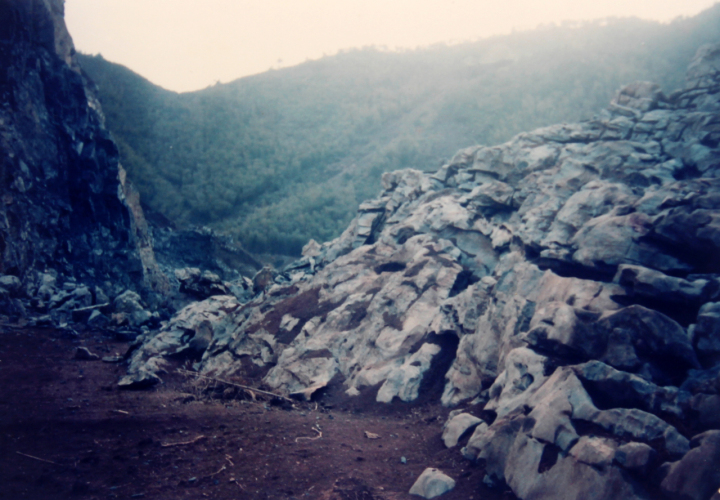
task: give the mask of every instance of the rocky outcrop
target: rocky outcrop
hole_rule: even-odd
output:
[[[370,391],[378,402],[438,398],[444,405],[469,407],[485,421],[479,423],[468,415],[448,423],[447,443],[453,445],[470,423],[477,426],[461,452],[469,460],[485,462],[487,484],[508,484],[519,498],[702,498],[720,486],[715,469],[696,466],[704,460],[715,460],[720,386],[719,346],[720,256],[720,46],[702,48],[689,68],[687,87],[666,96],[656,85],[641,83],[625,87],[599,117],[583,123],[555,125],[520,135],[502,146],[467,148],[432,175],[410,170],[384,174],[382,195],[361,205],[358,215],[341,237],[322,246],[309,245],[303,258],[288,267],[260,297],[244,305],[218,308],[216,302],[196,306],[217,312],[211,338],[195,365],[200,372],[220,375],[253,372],[271,389],[308,396],[333,381],[351,395]],[[131,372],[148,371],[187,346],[195,336],[166,332],[141,346],[131,359]]]
[[[168,276],[172,277],[175,269],[196,268],[218,275],[222,280],[229,281],[237,280],[243,276],[253,276],[263,265],[241,247],[234,239],[227,235],[204,227],[180,230],[172,227],[166,222],[164,227],[157,223],[152,225],[153,249],[157,260],[160,266]],[[161,219],[157,214],[153,214],[154,219]]]
[[[163,289],[163,278],[153,260],[152,248],[144,237],[142,214],[131,188],[121,176],[117,149],[104,126],[98,103],[75,60],[73,44],[63,21],[63,2],[59,0],[3,0],[0,4],[0,103],[0,194],[0,273],[17,277],[26,285],[30,284],[33,273],[52,270],[62,276],[93,284],[109,281],[124,288],[144,283],[146,288]]]

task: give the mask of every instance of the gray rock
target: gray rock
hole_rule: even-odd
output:
[[[591,421],[621,439],[630,439],[648,443],[656,441],[660,441],[663,445],[665,450],[673,457],[680,457],[689,451],[689,441],[673,427],[661,419],[652,414],[636,409],[614,408],[607,410],[602,410],[593,415]]]
[[[720,395],[716,394],[704,394],[700,393],[693,396],[690,401],[690,408],[695,412],[696,424],[695,426],[701,430],[716,429],[720,429]]]
[[[554,465],[542,473],[538,473],[544,447],[537,442],[532,448],[533,452],[529,451],[527,442],[519,441],[514,450],[518,460],[510,462],[507,472],[513,472],[508,477],[508,483],[519,498],[528,498],[563,500],[573,500],[577,499],[602,500],[608,499],[619,500],[649,500],[651,497],[645,493],[617,467],[609,466],[602,470],[578,461],[572,456],[559,457]]]
[[[142,390],[150,388],[159,383],[161,383],[161,379],[156,375],[143,370],[122,377],[118,383],[118,387],[121,389],[132,390]]]
[[[471,430],[483,422],[482,420],[468,413],[460,413],[449,419],[445,424],[443,428],[442,438],[445,446],[449,448],[455,446],[462,435]]]
[[[720,361],[720,302],[705,303],[699,311],[695,326],[692,331],[692,339],[698,353],[702,357],[714,364]]]
[[[94,289],[95,298],[95,302],[98,304],[102,304],[109,303],[110,301],[107,295],[103,289],[97,286]]]
[[[275,275],[273,271],[269,266],[265,266],[259,271],[255,275],[252,280],[253,282],[253,288],[256,294],[263,291],[269,287],[273,283]]]
[[[453,490],[456,484],[454,480],[437,469],[433,468],[426,468],[411,487],[409,494],[420,496],[427,499],[431,499]]]
[[[409,356],[401,366],[396,367],[389,372],[385,381],[378,391],[375,401],[387,403],[391,402],[395,396],[404,401],[413,401],[418,397],[419,393],[420,385],[423,379],[423,374],[429,369],[434,357],[440,353],[441,349],[440,345],[429,343],[424,343],[417,352]]]
[[[662,492],[672,498],[680,498],[694,500],[708,500],[720,487],[720,439],[720,431],[712,430],[693,437],[692,442],[692,448],[681,460],[671,463],[666,467],[667,474],[660,485]]]
[[[200,357],[214,341],[217,349],[226,350],[229,339],[223,335],[227,326],[224,322],[229,313],[240,308],[240,303],[232,296],[213,296],[203,301],[191,303],[180,311],[156,334],[148,336],[140,348],[134,351],[131,357],[128,372],[134,374],[141,372],[156,374],[163,370],[159,355],[176,356]],[[256,354],[262,364],[262,359],[269,361],[268,347],[262,339],[267,338],[261,335],[254,344],[246,343],[245,354]]]
[[[94,308],[91,312],[87,320],[87,324],[94,327],[99,328],[103,328],[109,324],[109,318],[103,314],[100,310]]]
[[[567,357],[573,359],[585,359],[598,350],[601,340],[594,330],[583,322],[576,314],[574,308],[563,302],[550,302],[536,309],[535,313],[530,323],[530,329],[523,339],[531,346],[546,352],[551,352],[562,357]]]
[[[8,291],[12,296],[16,296],[21,290],[22,286],[22,282],[18,277],[10,275],[2,275],[0,278],[0,287]]]
[[[88,307],[93,305],[93,296],[91,291],[85,286],[77,286],[72,292],[72,299],[74,302],[76,308]]]
[[[658,415],[668,416],[672,418],[685,419],[687,410],[690,404],[690,394],[675,387],[660,387],[636,375],[615,369],[599,361],[592,361],[575,367],[572,369],[586,388],[596,398],[603,401],[610,401],[619,406],[634,406],[645,411]]]
[[[569,454],[575,458],[578,462],[602,469],[611,464],[616,454],[616,443],[612,440],[594,437],[582,436],[574,446],[570,449]]]
[[[720,210],[695,209],[690,204],[673,208],[663,212],[653,224],[653,236],[661,241],[680,246],[686,251],[695,251],[701,255],[712,254],[720,249]]]
[[[489,390],[490,400],[484,409],[495,411],[499,417],[503,416],[522,406],[543,384],[547,379],[545,372],[545,367],[548,360],[545,356],[540,355],[527,348],[518,348],[510,352],[506,358],[505,369],[499,376]]]
[[[654,462],[657,456],[656,450],[644,443],[634,442],[629,442],[618,447],[615,453],[615,461],[624,468],[638,472],[643,475],[646,475],[650,467]]]
[[[625,308],[606,316],[598,322],[597,327],[606,344],[604,351],[596,358],[618,369],[633,372],[643,372],[660,384],[677,383],[683,379],[689,369],[700,367],[699,363],[686,331],[680,325],[660,312],[636,305]],[[668,362],[672,363],[673,371],[667,370]]]
[[[657,84],[649,82],[636,82],[622,88],[612,101],[612,105],[620,106],[626,108],[630,108],[644,112],[650,111],[657,108],[658,104],[666,99],[660,88]]]
[[[229,287],[221,280],[220,276],[207,270],[201,272],[200,268],[184,268],[174,270],[175,278],[181,283],[179,288],[181,292],[189,294],[197,298],[203,299],[215,295],[229,295]]]
[[[115,312],[122,313],[126,313],[130,314],[145,310],[141,304],[141,299],[138,293],[131,290],[126,290],[115,298],[113,302]]]
[[[69,293],[64,291],[57,291],[53,295],[49,297],[49,309],[59,309],[64,307],[65,310],[70,310],[74,308],[74,302],[71,300],[73,296]]]
[[[705,370],[690,370],[686,379],[680,387],[681,389],[694,394],[700,393],[709,394],[720,394],[720,364]]]
[[[130,323],[134,326],[139,326],[143,325],[147,323],[153,319],[153,314],[146,310],[140,310],[138,311],[134,311],[130,316]]]
[[[624,264],[619,266],[614,281],[629,290],[628,296],[635,297],[648,298],[659,301],[694,304],[703,302],[709,294],[710,281],[702,280],[688,281],[684,279],[668,276],[658,271],[639,266]]]

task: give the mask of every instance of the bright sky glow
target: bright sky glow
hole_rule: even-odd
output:
[[[390,48],[415,48],[441,42],[467,41],[553,23],[630,16],[666,22],[681,16],[692,16],[713,5],[715,0],[362,0],[65,0],[66,21],[78,51],[90,54],[101,53],[105,59],[122,64],[164,88],[181,92],[204,88],[218,81],[225,83],[241,77],[333,54],[340,50],[374,45]]]

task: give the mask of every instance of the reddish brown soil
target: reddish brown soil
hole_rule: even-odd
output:
[[[446,450],[440,439],[441,424],[448,411],[434,404],[371,404],[364,398],[351,400],[329,393],[317,403],[274,404],[269,400],[238,399],[238,392],[226,386],[213,393],[207,382],[190,382],[179,374],[166,378],[166,383],[153,390],[141,392],[117,391],[115,383],[124,372],[124,365],[74,360],[75,350],[80,344],[103,356],[124,353],[128,346],[88,331],[75,340],[60,338],[55,330],[25,329],[0,326],[0,498],[17,499],[185,499],[327,499],[350,500],[410,499],[409,488],[426,467],[437,467],[458,481],[456,488],[441,499],[512,499],[512,495],[485,489],[481,484],[485,470],[461,458],[458,447]],[[379,434],[380,439],[367,439],[363,431]],[[298,439],[318,436],[313,427],[319,428],[323,436],[316,439]],[[224,392],[222,400],[207,396]]]

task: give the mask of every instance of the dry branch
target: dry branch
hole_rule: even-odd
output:
[[[219,470],[214,473],[211,474],[207,477],[211,478],[223,471],[226,470],[226,466],[224,464]]]
[[[282,399],[292,403],[294,401],[287,397],[274,393],[262,390],[252,387],[228,381],[215,377],[211,377],[194,372],[182,369],[178,369],[178,372],[184,375],[189,376],[193,376],[221,383],[240,388],[247,391],[260,393],[269,396]]]
[[[296,444],[299,440],[303,439],[308,440],[316,440],[321,438],[322,436],[322,432],[318,429],[314,427],[311,429],[319,434],[318,435],[314,437],[303,437],[305,436],[297,437],[295,440]]]
[[[49,463],[54,465],[58,465],[57,463],[49,460],[44,459],[34,456],[17,451],[16,452],[17,454],[36,460],[47,463]]]
[[[205,438],[205,436],[204,435],[200,435],[191,440],[182,442],[172,443],[161,443],[162,448],[163,447],[168,447],[185,445],[192,444],[201,440]]]

